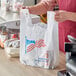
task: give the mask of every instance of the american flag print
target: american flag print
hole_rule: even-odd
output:
[[[26,39],[25,47],[26,47],[25,51],[27,52],[31,52],[33,49],[38,48],[45,47],[46,46],[43,39],[40,39],[36,41],[34,40],[30,40]]]

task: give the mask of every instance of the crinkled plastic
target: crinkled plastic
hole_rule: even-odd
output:
[[[48,68],[54,69],[59,63],[59,47],[58,32],[58,24],[54,19],[54,17],[55,13],[50,11],[49,10],[47,15],[48,17],[48,23],[46,24],[40,23],[32,24],[32,20],[28,10],[26,9],[25,9],[21,11],[21,17],[20,32],[20,59],[21,63],[28,65],[34,66],[36,67],[40,67],[50,69]]]

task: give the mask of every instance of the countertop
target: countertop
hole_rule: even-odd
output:
[[[60,63],[58,67],[56,69],[52,70],[51,69],[49,70],[44,69],[40,68],[33,67],[29,66],[23,65],[20,63],[19,58],[8,58],[4,50],[5,49],[1,49],[0,47],[0,76],[57,76],[57,72],[60,70],[64,70],[65,68],[65,56],[61,51],[60,54]]]

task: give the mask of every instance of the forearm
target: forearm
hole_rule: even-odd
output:
[[[43,1],[42,1],[36,5],[32,6],[29,6],[28,8],[31,14],[37,14],[38,15],[46,13],[47,11],[54,10],[52,9],[56,6],[52,3],[51,4],[51,0],[45,0]]]
[[[31,14],[35,14],[38,15],[43,14],[47,12],[47,7],[46,6],[42,4],[40,4],[33,6],[29,6],[28,8]]]

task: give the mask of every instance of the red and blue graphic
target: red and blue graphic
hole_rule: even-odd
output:
[[[27,39],[26,35],[25,38],[25,53],[30,52],[37,47],[38,48],[45,47],[46,46],[43,39],[40,39],[36,41],[34,40]]]

